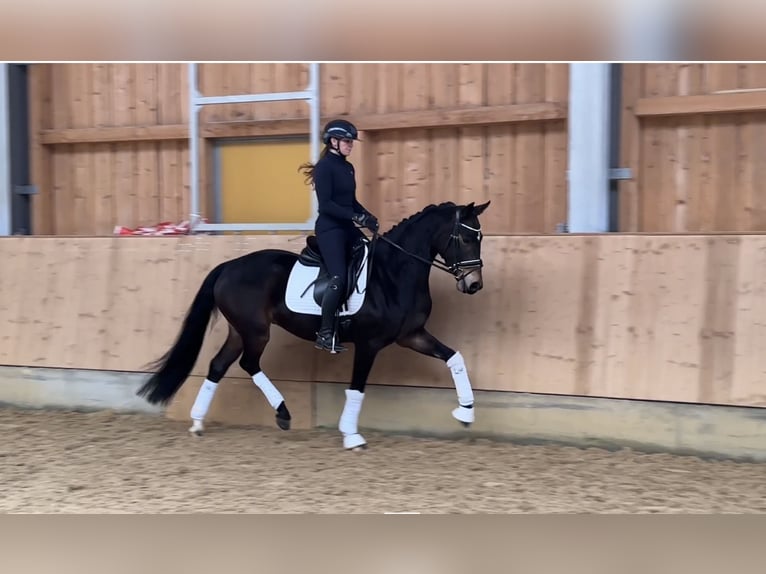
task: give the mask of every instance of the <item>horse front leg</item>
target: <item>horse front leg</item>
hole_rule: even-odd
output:
[[[367,380],[379,350],[363,344],[357,344],[355,350],[351,383],[345,391],[346,401],[339,422],[339,429],[343,436],[343,446],[349,450],[354,450],[367,448],[366,440],[358,431],[358,421],[364,397],[364,392]]]
[[[458,405],[452,412],[452,416],[467,427],[475,421],[474,397],[464,360],[460,352],[452,349],[440,341],[424,328],[404,337],[396,342],[399,346],[411,349],[421,354],[442,360],[450,370],[457,393]]]

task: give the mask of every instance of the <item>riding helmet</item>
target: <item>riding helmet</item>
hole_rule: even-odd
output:
[[[358,140],[358,130],[351,122],[341,119],[336,119],[327,123],[323,131],[322,139],[325,144],[329,144],[330,138],[333,137],[339,139],[348,138],[346,139]]]

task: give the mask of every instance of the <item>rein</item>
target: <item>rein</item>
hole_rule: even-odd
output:
[[[458,261],[451,265],[436,259],[430,260],[410,252],[391,240],[375,231],[372,237],[370,251],[368,257],[368,268],[367,273],[368,279],[371,275],[374,259],[374,250],[378,240],[382,240],[389,244],[408,256],[417,260],[427,265],[435,267],[450,274],[458,281],[462,279],[469,273],[475,269],[484,267],[481,259]],[[477,233],[479,240],[481,240],[481,230],[470,227],[459,220],[459,214],[456,212],[454,226],[446,247],[445,253],[453,243],[457,250],[459,238],[458,228],[461,226]],[[461,273],[464,269],[469,271]]]

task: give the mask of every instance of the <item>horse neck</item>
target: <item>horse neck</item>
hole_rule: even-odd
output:
[[[408,253],[404,253],[383,241],[378,245],[385,246],[384,264],[390,273],[403,263],[407,264],[407,274],[401,279],[414,285],[423,282],[428,283],[431,267],[407,254],[412,254],[431,262],[435,259],[437,252],[433,244],[433,234],[444,221],[444,215],[437,212],[431,214],[426,214],[416,221],[409,222],[397,233],[392,237],[387,237]],[[413,273],[412,269],[418,270]]]

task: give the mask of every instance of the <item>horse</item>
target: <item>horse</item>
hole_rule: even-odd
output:
[[[468,428],[475,420],[474,395],[463,356],[431,334],[425,327],[432,309],[429,279],[432,266],[453,276],[459,293],[474,295],[483,288],[481,249],[482,234],[479,216],[489,207],[490,201],[480,205],[449,202],[433,204],[404,219],[384,233],[362,238],[363,256],[351,257],[346,297],[336,313],[335,338],[342,343],[354,343],[352,374],[338,426],[346,450],[368,449],[366,440],[357,429],[368,376],[379,352],[392,343],[444,362],[452,376],[458,399],[451,416]],[[319,295],[328,278],[313,235],[307,236],[307,245],[300,254],[280,249],[261,249],[218,264],[204,278],[189,308],[175,342],[164,355],[148,365],[154,372],[135,393],[150,403],[166,405],[188,377],[200,353],[208,323],[217,311],[228,321],[228,336],[216,355],[210,360],[206,377],[191,408],[191,434],[202,435],[203,422],[219,382],[236,359],[275,411],[276,425],[284,431],[290,428],[291,415],[282,395],[261,369],[260,361],[270,339],[270,327],[274,323],[296,337],[313,342],[320,323]]]

